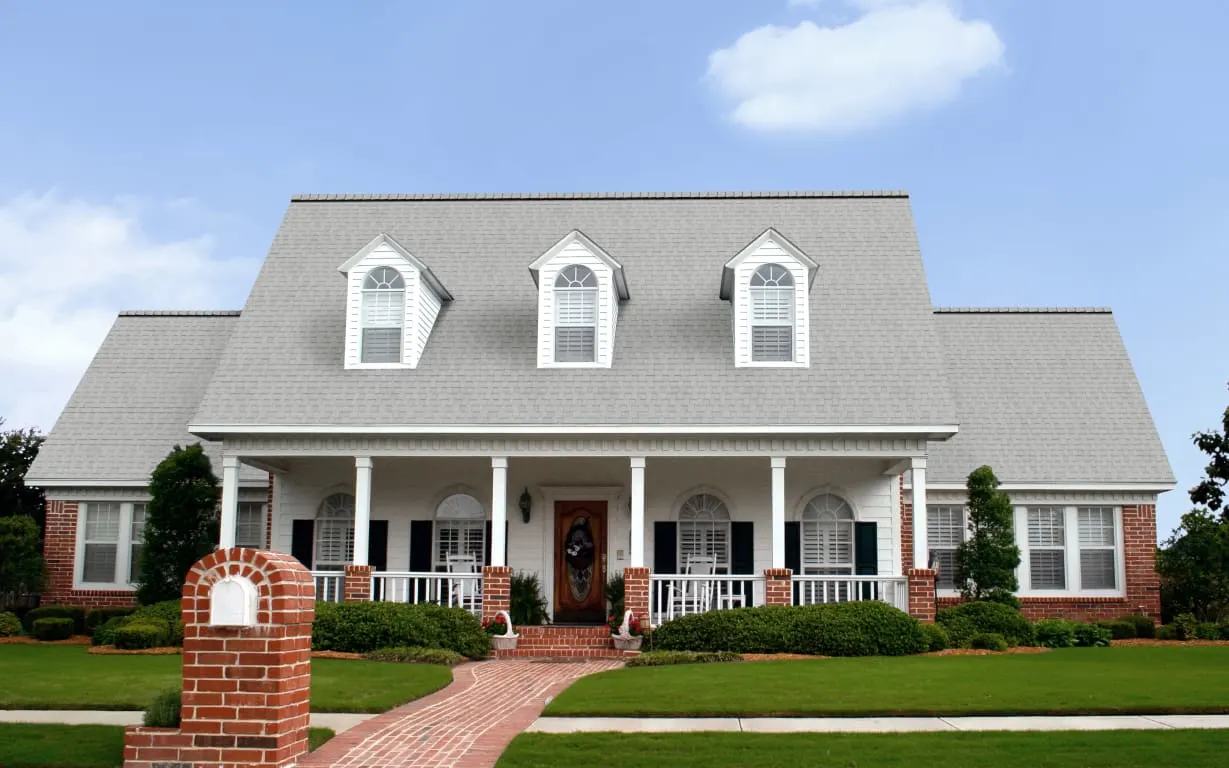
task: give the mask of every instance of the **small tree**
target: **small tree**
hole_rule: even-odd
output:
[[[1190,490],[1190,498],[1193,504],[1206,506],[1213,511],[1220,511],[1225,504],[1225,489],[1229,482],[1229,408],[1225,409],[1220,430],[1212,430],[1196,433],[1193,437],[1194,444],[1210,458],[1209,462],[1205,469],[1205,477],[1201,482]],[[1225,507],[1221,518],[1229,520],[1229,507]]]
[[[44,562],[41,552],[39,529],[33,518],[25,515],[0,516],[0,611],[14,603],[23,595],[40,591],[43,587],[45,575]]]
[[[967,479],[969,537],[957,548],[955,581],[962,586],[962,594],[966,599],[1002,602],[1018,607],[1019,603],[1014,594],[1019,586],[1014,572],[1020,561],[1020,551],[1015,542],[1011,501],[1007,494],[998,490],[1000,484],[990,466],[982,466],[971,473]]]
[[[41,528],[43,516],[43,493],[41,489],[28,487],[24,482],[24,477],[44,440],[44,436],[33,429],[0,431],[0,516],[23,515],[32,517]],[[0,427],[5,423],[0,417]]]
[[[1183,516],[1179,527],[1158,551],[1157,569],[1162,581],[1162,599],[1165,614],[1170,617],[1182,613],[1192,613],[1201,621],[1221,621],[1229,618],[1229,521],[1217,517],[1205,509],[1195,509]]]
[[[200,443],[183,448],[177,445],[152,473],[150,484],[150,500],[145,524],[137,593],[138,602],[143,605],[179,598],[186,575],[193,564],[216,547],[219,533],[217,479],[211,468],[211,464]]]

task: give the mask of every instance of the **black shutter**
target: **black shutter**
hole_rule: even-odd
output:
[[[731,574],[754,574],[754,522],[746,522],[731,522]]]
[[[877,562],[878,555],[877,538],[877,524],[873,522],[856,522],[854,528],[854,571],[856,575],[877,575],[878,571]],[[874,584],[863,584],[861,588],[863,600],[878,599]]]
[[[656,521],[654,525],[654,559],[653,572],[660,574],[677,574],[677,523],[669,521]]]
[[[410,525],[410,541],[409,570],[415,572],[430,572],[432,568],[433,520],[411,520]]]
[[[478,564],[480,568],[491,563],[492,545],[492,521],[488,519],[485,523],[484,547],[483,562]]]
[[[794,574],[802,573],[801,554],[801,531],[799,522],[785,522],[785,567],[791,569]]]
[[[369,564],[377,571],[388,571],[388,541],[389,523],[385,520],[372,520],[369,524]]]
[[[298,519],[293,521],[292,528],[291,555],[297,559],[306,569],[311,570],[313,566],[314,536],[314,521],[310,519]]]

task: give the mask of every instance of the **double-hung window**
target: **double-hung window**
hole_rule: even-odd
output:
[[[965,516],[963,507],[954,505],[933,505],[928,507],[926,529],[930,563],[937,571],[936,588],[942,590],[953,590],[958,588],[955,579],[957,547],[964,541],[965,527]]]
[[[756,269],[750,280],[750,305],[751,361],[756,362],[794,362],[794,319],[795,291],[793,277],[789,270],[778,264],[765,264]]]
[[[363,282],[361,320],[361,363],[402,363],[402,358],[405,300],[405,284],[401,273],[392,267],[378,266],[368,272]]]
[[[435,563],[438,570],[447,570],[450,558],[472,557],[475,566],[480,567],[485,564],[486,512],[481,503],[473,496],[461,492],[447,497],[437,506],[435,530],[436,534]]]
[[[1027,508],[1027,521],[1030,579],[1029,588],[1033,590],[1063,590],[1067,589],[1065,508],[1045,506]]]
[[[78,552],[78,584],[88,587],[123,588],[135,583],[139,575],[147,506],[141,502],[84,502],[79,505],[79,524],[80,546]]]
[[[1113,507],[1078,507],[1080,586],[1082,590],[1116,590],[1117,536]]]
[[[596,346],[598,311],[598,280],[593,271],[583,265],[573,264],[563,268],[557,276],[554,289],[556,310],[554,333],[555,363],[591,363],[596,361]]]
[[[1017,508],[1017,540],[1021,548],[1021,591],[1038,594],[1114,594],[1122,588],[1121,561],[1122,550],[1119,508],[1111,506],[1043,505]]]
[[[854,531],[854,511],[846,500],[834,494],[822,493],[811,499],[803,510],[800,529],[801,563],[805,574],[830,575],[852,574],[854,563],[853,539]]]
[[[726,504],[713,494],[701,493],[687,499],[679,510],[679,565],[687,573],[693,573],[689,566],[699,557],[712,557],[713,572],[728,572],[730,567],[730,548],[731,518]]]
[[[239,502],[237,510],[235,542],[237,546],[258,549],[264,548],[265,504],[261,502]]]
[[[346,564],[353,563],[355,514],[355,500],[353,495],[346,493],[335,493],[324,499],[317,510],[315,525],[315,545],[314,568],[318,570],[343,571]]]

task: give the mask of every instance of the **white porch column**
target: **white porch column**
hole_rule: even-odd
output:
[[[646,457],[630,457],[631,472],[630,503],[631,529],[631,544],[630,567],[641,567],[645,566],[644,543],[645,475]]]
[[[237,456],[223,455],[223,470],[220,519],[219,549],[227,549],[235,547],[238,498],[238,477],[240,461]]]
[[[771,511],[772,548],[771,563],[773,569],[786,568],[785,537],[785,475],[786,457],[771,457],[772,480]]]
[[[911,459],[912,481],[912,505],[914,564],[914,568],[928,568],[927,502],[926,495],[926,457],[915,457]]]
[[[491,461],[492,471],[492,501],[491,505],[492,519],[491,566],[506,566],[507,497],[507,471],[508,461],[506,457],[493,457]]]
[[[371,514],[372,470],[373,463],[371,457],[355,457],[356,476],[355,487],[355,516],[353,564],[363,566],[369,565],[369,534]]]

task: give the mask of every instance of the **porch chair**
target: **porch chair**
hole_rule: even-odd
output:
[[[460,607],[475,613],[480,613],[482,599],[479,580],[474,579],[459,579],[452,582],[451,591],[446,605]],[[476,557],[472,555],[456,555],[448,554],[446,558],[447,572],[451,574],[476,574],[481,572]]]
[[[678,583],[671,582],[668,589],[667,620],[673,619],[676,614],[681,615],[704,612],[712,608],[713,592],[714,583],[709,580],[684,580]],[[685,555],[682,572],[685,575],[712,576],[715,570],[715,558],[711,556],[695,556]]]

